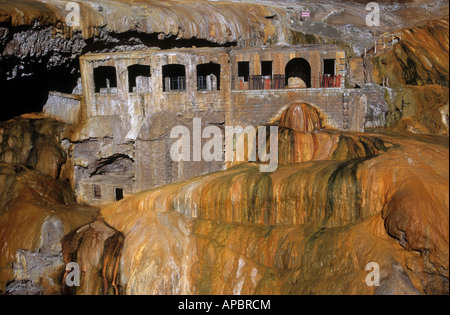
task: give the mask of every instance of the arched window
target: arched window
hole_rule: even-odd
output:
[[[218,64],[210,62],[211,63],[197,65],[197,91],[215,91],[220,90],[220,82],[221,66]]]
[[[101,66],[94,69],[94,74],[95,92],[98,93],[110,93],[112,88],[117,88],[116,68],[112,66]]]
[[[150,79],[151,77],[150,66],[136,64],[138,65],[133,65],[128,67],[129,93],[149,93],[151,90],[151,83]]]
[[[169,64],[171,65],[166,65],[162,67],[163,77],[163,88],[164,92],[173,91],[182,91],[186,89],[186,71],[184,65],[176,64]]]
[[[291,88],[296,87],[300,87],[298,88],[304,87],[311,88],[311,67],[307,60],[300,58],[295,58],[287,63],[285,70],[286,80],[286,85]],[[297,80],[292,79],[297,78]]]

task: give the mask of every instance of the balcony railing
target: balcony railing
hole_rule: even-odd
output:
[[[259,90],[282,89],[286,89],[285,79],[285,75],[275,75],[269,76],[255,75],[251,75],[248,77],[248,81],[245,81],[243,77],[239,77],[236,83],[235,78],[232,83],[236,90]]]
[[[341,75],[329,75],[325,74],[325,75],[320,76],[320,87],[323,88],[330,88],[337,87],[337,88],[341,87]]]
[[[207,77],[205,76],[198,76],[197,84],[199,92],[200,91],[207,91]]]
[[[186,90],[186,78],[183,76],[179,76],[177,77],[166,77],[165,80],[165,92],[174,91],[182,91]]]
[[[246,82],[243,77],[233,78],[232,86],[233,86],[235,90],[253,90],[286,89],[286,79],[285,75],[262,76],[260,75],[250,75]],[[341,87],[341,75],[329,75],[325,74],[318,77],[314,76],[312,78],[312,88],[337,88]]]
[[[216,76],[214,75],[210,75],[206,76],[198,76],[197,81],[197,90],[200,91],[215,91],[219,90],[218,81]]]

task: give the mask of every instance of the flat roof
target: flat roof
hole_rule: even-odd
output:
[[[84,55],[80,56],[80,59],[87,60],[92,60],[111,59],[130,58],[130,56],[141,58],[139,57],[147,57],[151,54],[161,50],[158,48],[153,48],[148,50],[142,51],[131,51],[121,52],[99,53],[88,53]]]
[[[87,60],[117,59],[130,58],[144,58],[154,54],[185,53],[196,55],[199,54],[208,54],[221,52],[224,53],[229,53],[232,55],[246,53],[255,53],[263,51],[284,52],[315,50],[344,51],[335,45],[325,44],[308,44],[306,45],[282,45],[245,47],[239,48],[235,47],[202,47],[178,48],[163,50],[156,48],[152,48],[147,50],[104,53],[97,53],[99,54],[92,53],[86,54],[80,57],[80,59]]]
[[[107,53],[89,53],[79,57],[85,60],[93,60],[110,59],[133,58],[144,58],[154,54],[180,53],[197,54],[208,54],[220,52],[227,53],[231,48],[219,47],[203,47],[197,48],[191,47],[193,48],[176,48],[172,49],[162,50],[158,48],[152,48],[148,50],[132,51],[117,52]]]
[[[233,48],[231,53],[246,53],[244,52],[255,53],[261,51],[271,51],[278,52],[295,51],[302,50],[300,51],[311,50],[323,50],[340,51],[344,51],[336,45],[328,44],[304,44],[302,45],[282,45],[262,46],[258,46],[238,48]]]

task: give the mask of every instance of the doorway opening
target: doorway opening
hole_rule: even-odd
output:
[[[115,192],[115,199],[116,201],[120,201],[120,200],[124,199],[124,192],[122,188],[114,188]]]

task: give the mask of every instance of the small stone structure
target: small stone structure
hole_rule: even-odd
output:
[[[44,106],[43,111],[46,115],[63,121],[71,124],[75,123],[78,119],[78,115],[80,110],[81,99],[81,95],[58,93],[60,92],[50,92],[48,98],[47,102]]]
[[[268,124],[278,117],[289,104],[300,101],[309,103],[321,110],[326,117],[328,126],[341,130],[364,131],[364,126],[371,117],[366,117],[369,108],[380,108],[379,104],[371,104],[372,100],[378,102],[383,99],[383,89],[376,86],[351,89],[345,88],[346,70],[346,53],[334,45],[304,45],[242,48],[195,48],[164,50],[157,49],[139,52],[95,54],[80,57],[82,90],[83,94],[79,106],[80,129],[74,134],[71,155],[74,167],[73,184],[80,200],[94,204],[109,202],[140,191],[224,169],[226,163],[193,161],[173,162],[170,157],[170,149],[175,140],[170,138],[171,129],[175,126],[185,126],[193,133],[193,118],[201,118],[203,125],[228,126],[259,126]],[[60,118],[66,118],[56,101],[46,105],[46,113],[55,113]],[[75,115],[72,111],[66,121],[73,123]]]

